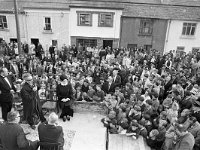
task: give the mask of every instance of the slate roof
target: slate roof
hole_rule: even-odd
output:
[[[16,0],[18,1],[19,11],[23,12],[25,8],[30,8],[53,9],[70,9],[70,7],[86,7],[101,8],[122,9],[123,11],[123,16],[132,17],[154,18],[167,19],[190,20],[200,20],[200,0]],[[13,4],[13,0],[0,0],[0,12],[13,12],[14,5]],[[190,6],[180,6],[182,5],[192,5]],[[171,5],[173,4],[177,6],[175,6]]]
[[[168,19],[181,20],[200,20],[200,7],[187,7],[179,6],[161,5],[145,5],[136,4],[132,5],[126,6],[123,12],[123,16],[131,17],[135,17],[152,18]]]
[[[39,8],[46,9],[69,9],[69,4],[65,1],[67,0],[19,0],[17,1],[18,5],[19,11],[23,12],[23,9],[26,8],[37,8],[41,9]],[[13,0],[0,0],[0,11],[12,11],[14,7],[14,3]]]

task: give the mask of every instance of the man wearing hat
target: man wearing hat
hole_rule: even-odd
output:
[[[21,96],[23,104],[24,119],[26,120],[32,129],[35,129],[34,121],[33,119],[35,113],[39,117],[42,122],[45,122],[46,120],[41,110],[41,108],[38,101],[37,94],[37,86],[34,85],[32,76],[30,76],[32,75],[28,73],[24,75],[24,78],[25,82],[21,90]]]

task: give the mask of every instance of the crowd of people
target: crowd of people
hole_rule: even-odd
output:
[[[11,79],[10,83],[14,83],[15,87],[10,86],[11,94],[15,91],[19,93],[23,101],[31,98],[33,99],[37,96],[29,96],[31,90],[38,95],[40,100],[50,99],[57,101],[57,110],[61,109],[61,113],[60,117],[65,121],[73,117],[73,108],[71,107],[74,101],[81,101],[101,103],[106,105],[108,109],[108,116],[101,120],[104,126],[107,127],[110,133],[119,134],[124,134],[136,139],[141,135],[150,147],[157,150],[196,150],[200,149],[200,73],[200,52],[191,53],[179,55],[173,50],[168,53],[163,55],[158,51],[153,49],[148,51],[141,47],[132,49],[124,48],[118,48],[114,49],[109,47],[104,48],[76,46],[64,46],[60,49],[50,46],[49,50],[43,50],[41,44],[38,46],[29,45],[25,43],[22,45],[23,51],[23,56],[10,49],[17,46],[17,43],[7,44],[3,42],[1,48],[0,64],[3,69],[0,72],[2,77],[7,76]],[[29,109],[30,103],[23,103],[25,120],[34,128],[34,123],[31,119],[35,110]],[[5,103],[0,98],[0,104],[2,108],[3,118],[6,121],[6,116],[10,109],[11,103],[5,107]],[[38,114],[42,122],[46,122],[38,104]],[[24,84],[27,83],[29,87],[25,89]],[[35,108],[36,104],[32,104],[31,108]],[[1,92],[0,96],[4,93],[0,87]],[[8,71],[7,75],[5,72],[5,67]]]

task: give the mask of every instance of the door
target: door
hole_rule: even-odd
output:
[[[0,38],[0,43],[2,43],[3,39],[4,38]]]
[[[16,42],[17,44],[17,38],[10,38],[10,42],[14,42],[12,43]]]
[[[34,43],[36,50],[39,42],[39,39],[32,38],[31,41],[32,44],[33,42],[33,45]]]
[[[105,48],[109,46],[109,48],[110,46],[112,50],[113,44],[113,40],[103,40],[103,48]]]

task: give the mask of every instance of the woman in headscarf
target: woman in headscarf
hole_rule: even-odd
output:
[[[61,119],[62,117],[64,122],[67,120],[65,119],[70,120],[70,116],[73,117],[73,108],[72,110],[71,106],[73,102],[73,92],[72,87],[70,83],[67,78],[67,76],[63,75],[61,75],[60,78],[61,81],[60,84],[57,85],[56,91],[58,99],[58,104],[59,106],[62,110],[60,117]]]

